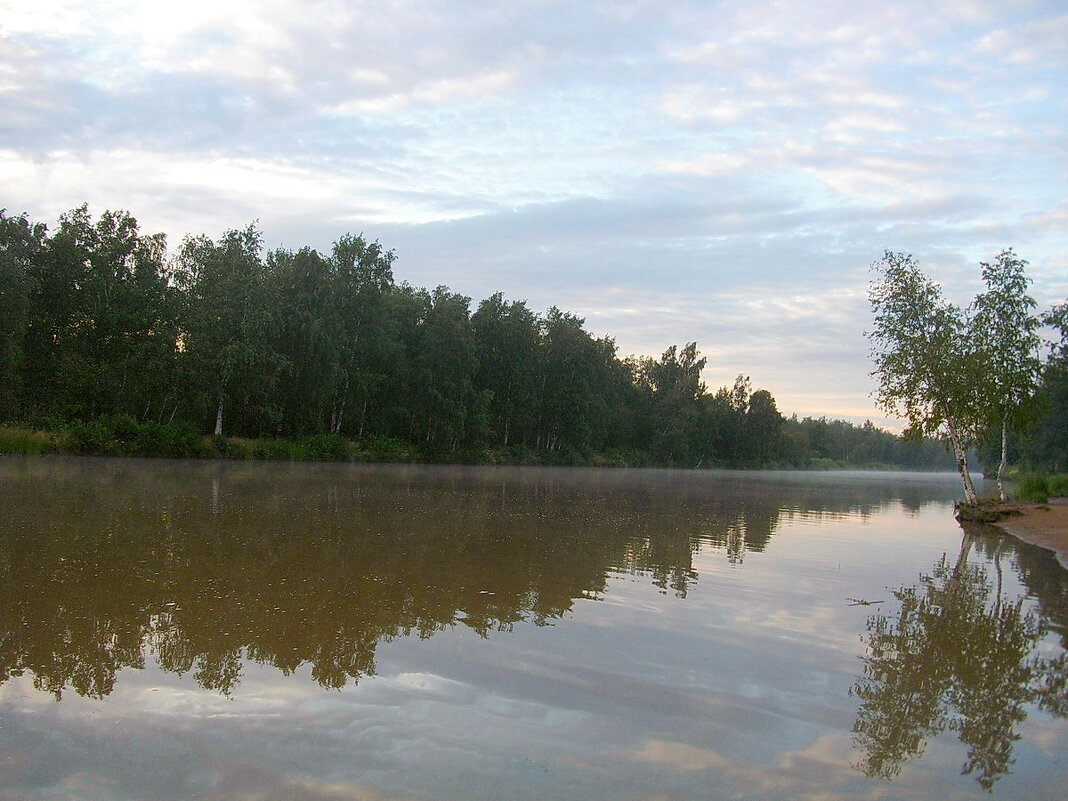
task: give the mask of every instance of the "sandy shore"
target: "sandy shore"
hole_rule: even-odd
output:
[[[1026,542],[1054,551],[1061,565],[1068,570],[1068,498],[1055,498],[1048,504],[1034,504],[1018,503],[1014,504],[1021,514],[1004,518],[995,524],[1004,531]]]

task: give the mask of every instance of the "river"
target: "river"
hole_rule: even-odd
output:
[[[1068,575],[1049,553],[985,529],[964,537],[951,512],[960,487],[955,475],[439,467],[2,457],[0,461],[0,799],[205,799],[235,801],[551,800],[826,799],[1061,799],[1068,782]]]

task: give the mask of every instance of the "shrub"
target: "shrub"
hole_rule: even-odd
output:
[[[97,419],[87,422],[74,423],[68,428],[72,450],[76,453],[83,455],[116,455],[120,449],[108,424],[105,419]]]
[[[19,428],[5,428],[0,430],[0,453],[6,454],[33,455],[57,450],[57,443],[48,433]]]
[[[1017,478],[1016,487],[1016,496],[1022,500],[1038,503],[1048,502],[1049,490],[1047,477],[1042,474],[1030,473],[1021,475]]]
[[[185,421],[163,423],[145,423],[140,426],[133,449],[140,456],[188,458],[197,456],[199,449],[199,438],[193,425]]]
[[[141,432],[141,427],[137,420],[128,414],[119,414],[106,418],[101,418],[100,422],[110,430],[111,438],[120,452],[128,452],[136,449],[136,444]]]
[[[1049,496],[1068,496],[1068,473],[1060,473],[1049,476],[1047,480],[1047,485]]]
[[[320,434],[306,438],[303,443],[307,459],[318,461],[343,461],[350,458],[350,447],[348,441],[337,434]]]
[[[413,460],[413,448],[403,441],[396,438],[376,436],[368,438],[363,444],[368,461],[383,462],[408,462]]]
[[[280,439],[256,439],[251,444],[250,458],[259,460],[278,461],[301,461],[307,458],[308,451],[302,444],[288,440]]]

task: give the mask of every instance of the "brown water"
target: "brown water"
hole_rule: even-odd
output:
[[[954,476],[576,470],[203,463],[8,457],[0,460],[0,799],[369,799],[1064,799],[1068,749],[1068,576],[1047,553],[986,532],[964,541],[950,511],[959,488]]]

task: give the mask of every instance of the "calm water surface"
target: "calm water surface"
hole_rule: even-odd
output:
[[[0,460],[0,799],[164,799],[384,801],[391,799],[924,799],[1063,799],[1068,782],[1068,576],[1049,554],[987,531],[965,538],[951,516],[956,476],[629,471],[203,463],[8,457]]]

